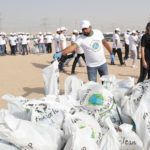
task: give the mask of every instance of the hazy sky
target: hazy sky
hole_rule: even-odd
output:
[[[125,28],[137,29],[141,30],[145,28],[146,23],[150,20],[150,0],[91,0],[0,0],[0,30],[7,32],[22,31],[34,32],[43,31],[41,32],[48,31],[55,31],[57,27],[62,26],[67,27],[70,31],[75,28],[79,30],[80,20],[87,19],[91,21],[93,27],[102,30],[103,32],[107,31],[111,31],[118,26],[122,31],[127,29]]]

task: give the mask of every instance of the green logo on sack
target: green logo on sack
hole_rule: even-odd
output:
[[[104,101],[104,97],[100,94],[94,94],[91,96],[90,97],[88,101],[89,104],[92,105],[103,105]]]

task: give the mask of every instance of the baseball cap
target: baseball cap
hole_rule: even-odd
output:
[[[59,32],[60,30],[60,28],[57,28],[56,31]]]
[[[131,32],[134,34],[136,34],[136,31],[134,30]]]
[[[61,27],[60,30],[62,31],[66,31],[68,29],[64,27]]]
[[[115,31],[120,31],[120,29],[118,28],[116,28]]]
[[[88,27],[92,25],[91,24],[90,21],[86,20],[82,20],[81,23],[81,29],[86,28],[90,28]]]
[[[77,33],[78,34],[79,33],[77,29],[76,31],[74,28],[73,33]]]

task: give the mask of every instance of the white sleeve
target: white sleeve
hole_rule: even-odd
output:
[[[78,38],[77,39],[74,43],[78,45],[79,48],[82,42],[82,38],[80,37]]]

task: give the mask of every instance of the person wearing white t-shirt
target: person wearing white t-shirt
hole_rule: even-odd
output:
[[[115,61],[114,63],[115,59],[115,55],[117,52],[120,63],[120,65],[123,65],[124,64],[122,56],[122,46],[119,35],[120,31],[120,30],[121,29],[117,28],[116,27],[115,32],[113,36],[113,42],[112,49],[113,53],[111,55],[111,65],[115,65]]]
[[[9,38],[9,42],[11,49],[11,55],[16,55],[16,47],[17,41],[16,36],[12,33],[11,33]]]
[[[30,33],[26,33],[27,37],[27,49],[29,54],[31,51],[31,45],[30,47],[31,43],[31,37]]]
[[[124,61],[126,62],[128,60],[129,56],[129,39],[130,33],[130,29],[127,29],[127,31],[124,35],[125,48],[125,52]]]
[[[22,41],[22,55],[23,55],[27,54],[28,56],[27,43],[27,35],[23,34],[21,39]]]
[[[47,53],[52,53],[52,45],[53,37],[51,33],[49,32],[48,31],[45,37],[46,43],[46,47]]]
[[[92,29],[91,23],[87,20],[83,20],[81,23],[81,28],[83,33],[75,42],[75,43],[66,48],[62,51],[62,55],[68,55],[66,54],[72,52],[79,47],[81,47],[84,51],[87,68],[88,80],[91,81],[97,81],[97,71],[101,77],[103,75],[108,75],[108,70],[106,62],[106,60],[104,52],[104,47],[111,53],[112,51],[110,46],[104,38],[104,37],[101,31]],[[57,58],[57,55],[56,56]]]
[[[86,64],[85,60],[84,51],[80,46],[76,51],[77,55],[74,60],[72,67],[72,69],[71,74],[75,74],[75,70],[77,62],[79,62],[79,59],[81,56],[83,60]],[[79,32],[79,34],[77,38],[73,41],[72,40],[73,44],[77,39],[78,38],[82,35],[82,32]],[[80,63],[81,63],[81,62],[80,61]]]
[[[77,30],[73,30],[71,38],[71,44],[75,42],[79,35],[79,32]],[[70,58],[71,54],[69,56],[69,60],[68,58],[64,64],[66,65],[64,66],[68,66],[70,61],[74,58],[75,60],[76,58],[78,54],[78,53],[74,51],[72,54],[72,58]],[[79,58],[81,57],[79,57],[77,63],[79,64],[79,68],[80,67],[84,66],[82,65],[81,62]],[[76,68],[72,69],[75,70],[75,69]],[[78,50],[78,52],[79,52],[79,51]],[[76,65],[75,64],[75,66],[76,66]]]
[[[136,35],[136,31],[133,30],[132,33],[129,38],[129,47],[131,55],[131,59],[133,59],[132,67],[135,68],[136,67],[137,55],[137,49],[138,37]]]
[[[44,35],[40,32],[39,31],[38,40],[39,52],[42,53],[46,53],[46,50],[44,40]]]
[[[4,46],[3,40],[3,36],[1,32],[0,34],[0,54],[1,56],[4,55],[4,47],[3,44]]]
[[[59,39],[60,35],[60,28],[57,28],[56,33],[54,37],[54,45],[56,54],[58,52],[60,52],[60,37]]]

